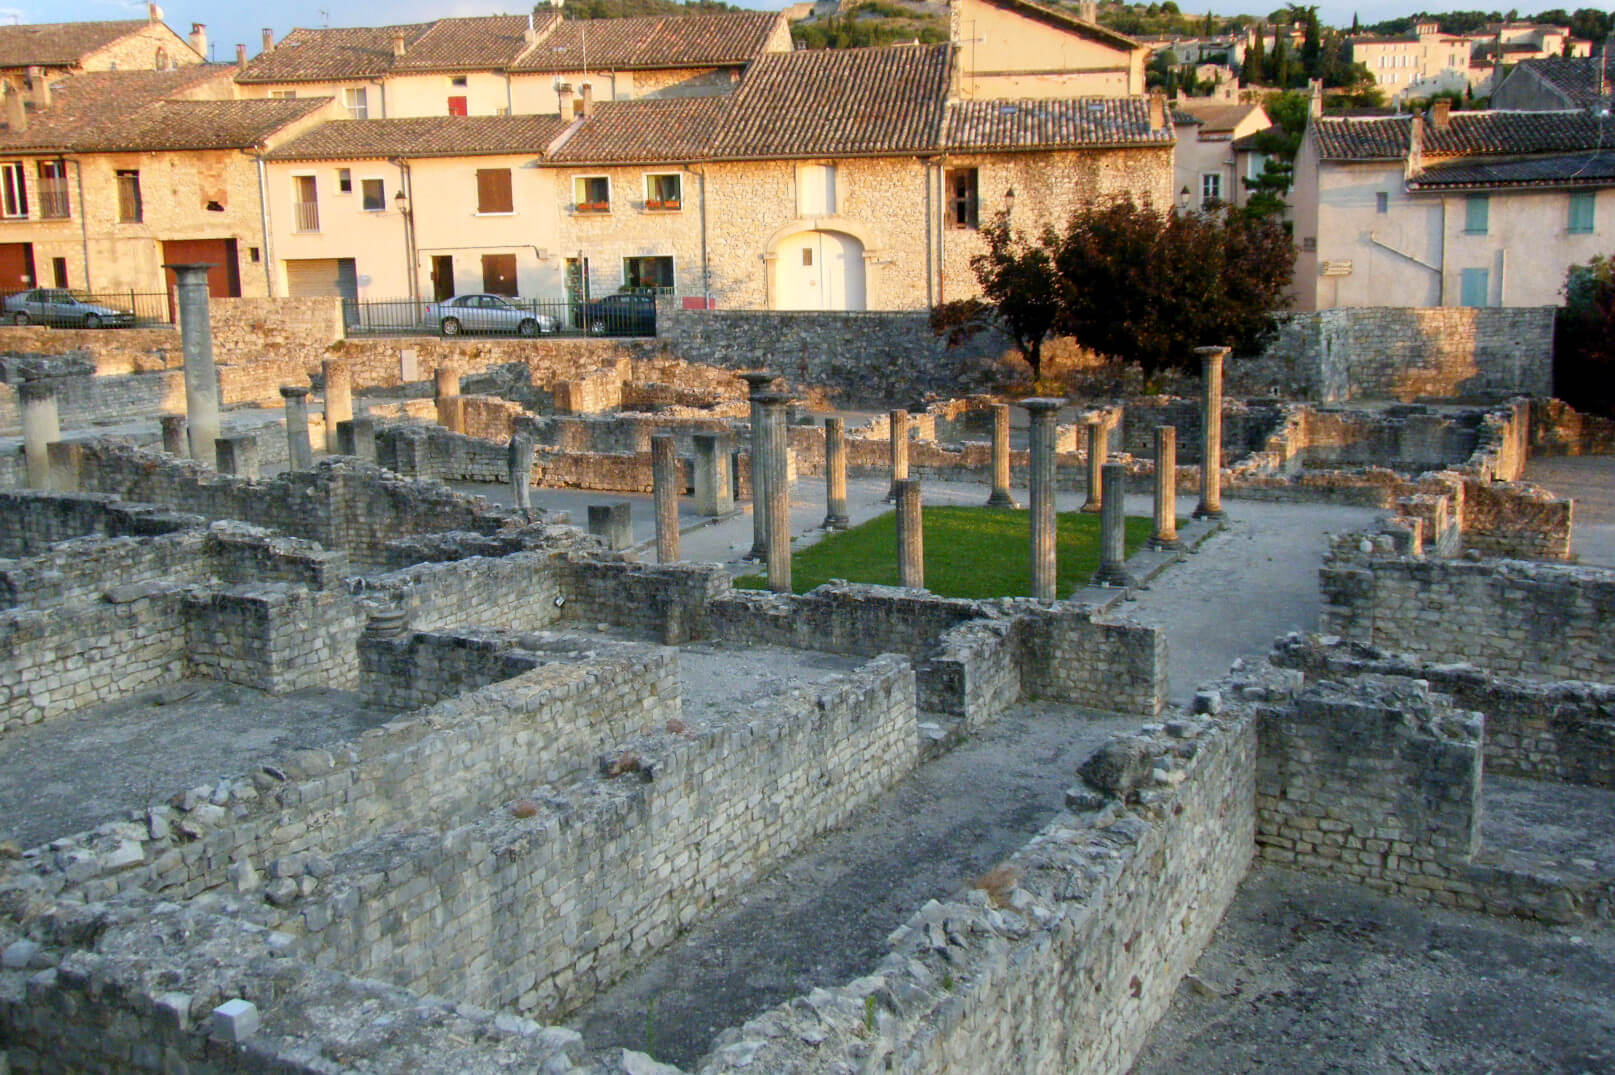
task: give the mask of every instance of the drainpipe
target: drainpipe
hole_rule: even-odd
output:
[[[409,280],[409,297],[414,303],[419,303],[418,254],[415,246],[416,240],[414,225],[414,207],[412,175],[408,162],[402,158],[395,158],[390,161],[400,170],[400,186],[409,207],[404,216],[404,234]]]
[[[78,196],[78,215],[80,220],[82,252],[84,268],[84,288],[87,292],[92,290],[90,260],[87,233],[86,204],[84,198],[82,175],[82,163],[75,158],[72,162],[74,166]]]
[[[933,168],[933,161],[922,161],[922,173],[925,192],[925,230],[929,237],[933,215],[931,172]],[[933,248],[928,238],[926,246],[926,267],[927,305],[934,307]]]
[[[261,221],[264,247],[263,252],[264,273],[266,280],[266,296],[275,298],[273,266],[273,249],[269,201],[267,195],[267,183],[265,162],[260,154],[256,159],[260,199]]]
[[[708,256],[708,238],[706,177],[704,169],[696,170],[700,203],[701,275],[702,285],[703,309],[710,309],[710,276]]]

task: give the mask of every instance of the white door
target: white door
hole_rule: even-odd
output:
[[[864,253],[861,242],[854,237],[838,232],[810,231],[791,236],[780,244],[778,252],[776,309],[861,311],[866,308]]]

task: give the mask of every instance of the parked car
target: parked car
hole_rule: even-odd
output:
[[[581,305],[581,322],[590,335],[637,336],[654,336],[656,332],[655,298],[652,294],[624,292],[610,295]]]
[[[549,315],[521,309],[500,296],[489,294],[467,294],[429,304],[426,308],[426,320],[437,325],[442,335],[451,336],[467,333],[514,333],[527,337],[556,332],[558,321]]]
[[[4,321],[18,325],[33,323],[59,327],[78,327],[90,329],[105,327],[126,327],[134,324],[134,313],[92,302],[85,296],[60,288],[39,288],[5,297],[3,304]]]

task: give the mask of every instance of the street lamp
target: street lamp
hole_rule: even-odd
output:
[[[1012,213],[1016,197],[1014,187],[1007,189],[1004,197],[1005,211],[1006,218]]]
[[[403,190],[399,189],[395,194],[393,201],[395,209],[403,216],[408,217],[410,213],[409,199]]]
[[[1179,198],[1180,208],[1185,211],[1189,209],[1192,195],[1189,185],[1184,185],[1179,194]]]

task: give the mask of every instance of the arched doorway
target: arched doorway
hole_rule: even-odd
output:
[[[861,311],[866,308],[864,245],[858,238],[843,232],[812,230],[793,234],[782,240],[777,246],[775,308],[781,310],[828,310]]]

